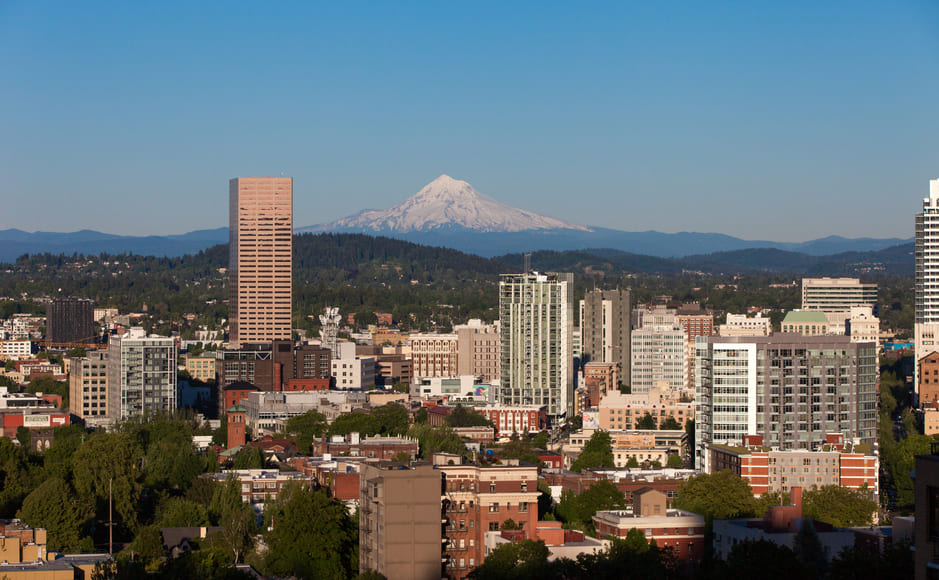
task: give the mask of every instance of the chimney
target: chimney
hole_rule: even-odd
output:
[[[790,504],[795,507],[798,511],[798,517],[802,517],[803,512],[802,509],[802,487],[793,487],[790,491],[790,498],[791,496]]]

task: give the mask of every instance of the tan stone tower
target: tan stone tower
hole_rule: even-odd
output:
[[[230,316],[229,344],[236,349],[246,342],[269,342],[275,340],[291,340],[292,290],[292,177],[243,177],[230,180],[229,308]]]

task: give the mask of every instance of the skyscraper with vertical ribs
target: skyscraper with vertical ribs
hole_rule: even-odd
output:
[[[230,180],[229,308],[230,312],[229,344],[236,349],[245,343],[291,339],[292,290],[292,177],[243,177]]]

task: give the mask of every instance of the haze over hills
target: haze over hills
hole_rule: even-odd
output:
[[[389,237],[429,246],[449,248],[486,257],[537,251],[583,251],[600,248],[637,255],[668,258],[756,249],[775,249],[818,257],[850,252],[875,252],[892,247],[911,243],[912,239],[847,238],[831,236],[800,243],[745,240],[724,234],[691,232],[665,233],[655,231],[631,232],[576,224],[514,207],[480,193],[467,182],[442,175],[403,202],[384,210],[366,210],[326,224],[297,228],[296,233],[313,232],[356,233]],[[122,236],[87,230],[69,233],[36,232],[30,233],[14,229],[0,231],[0,262],[11,262],[23,254],[60,253],[69,254],[130,253],[139,255],[176,256],[191,254],[228,241],[228,229],[223,227],[167,236]]]

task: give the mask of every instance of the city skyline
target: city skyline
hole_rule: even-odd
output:
[[[48,231],[96,230],[116,234],[172,234],[224,226],[224,180],[234,175],[292,175],[295,179],[295,224],[303,227],[402,202],[441,172],[471,182],[480,192],[517,207],[582,224],[626,230],[719,232],[750,240],[801,241],[837,234],[847,237],[911,237],[914,206],[937,173],[933,135],[939,116],[929,97],[939,88],[939,39],[929,27],[939,16],[939,7],[929,3],[742,6],[735,4],[601,4],[587,11],[533,4],[452,6],[281,6],[165,4],[155,7],[107,3],[81,7],[14,2],[0,6],[0,70],[9,86],[0,96],[0,123],[7,138],[0,143],[1,196],[7,204],[0,227]]]

